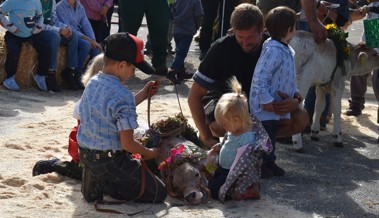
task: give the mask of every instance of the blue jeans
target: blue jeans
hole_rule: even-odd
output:
[[[314,111],[315,107],[316,95],[315,90],[315,86],[311,86],[313,87],[310,87],[307,94],[305,98],[304,104],[304,108],[309,111]],[[322,111],[322,115],[327,116],[329,112],[330,102],[330,95],[331,94],[327,93],[325,95],[325,107],[323,113]]]
[[[78,43],[78,62],[77,73],[78,71],[81,75],[82,74],[84,66],[87,60],[89,54],[89,61],[90,60],[97,55],[101,53],[100,49],[96,48],[92,48],[92,47],[89,41],[85,40],[86,39],[79,38]]]
[[[37,52],[38,65],[37,74],[40,75],[47,75],[48,70],[51,59],[51,50],[42,36],[41,33],[35,34],[25,38],[19,37],[8,31],[6,31],[4,38],[5,43],[7,50],[6,60],[4,64],[4,68],[7,75],[6,77],[7,79],[11,77],[16,74],[17,69],[22,47],[22,43],[27,42],[31,42],[33,46]]]
[[[62,37],[59,33],[52,31],[46,30],[48,31],[42,31],[41,33],[41,37],[46,41],[47,41],[51,49],[52,54],[51,55],[50,69],[55,70],[56,70],[57,66],[57,61],[60,45],[61,44],[65,45],[67,50],[67,67],[74,68],[78,67],[78,37],[77,35],[74,31],[69,39]]]
[[[184,61],[188,53],[192,40],[193,36],[191,35],[178,34],[174,34],[174,38],[176,46],[176,53],[175,57],[171,66],[172,69],[180,70],[184,68]]]

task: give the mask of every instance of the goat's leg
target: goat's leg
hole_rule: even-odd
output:
[[[344,90],[344,85],[341,86],[333,89],[331,94],[331,97],[334,99],[333,104],[333,119],[334,117],[333,130],[332,136],[335,140],[334,141],[334,145],[338,147],[343,147],[342,139],[341,124],[341,101]]]
[[[316,97],[314,113],[313,118],[313,122],[311,128],[311,140],[317,141],[319,140],[320,122],[320,118],[322,113],[325,108],[326,103],[325,102],[325,93],[323,89],[317,86],[316,87]]]

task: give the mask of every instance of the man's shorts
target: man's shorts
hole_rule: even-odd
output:
[[[206,122],[208,125],[214,122],[215,120],[214,112],[218,101],[220,99],[210,99],[209,101],[203,102],[206,119]]]

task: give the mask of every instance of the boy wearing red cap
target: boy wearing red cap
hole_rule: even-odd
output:
[[[146,148],[133,138],[133,132],[138,126],[137,119],[136,106],[147,98],[150,89],[151,94],[156,94],[159,87],[158,83],[152,81],[147,83],[144,88],[134,95],[124,86],[126,80],[135,74],[135,66],[144,72],[154,69],[143,59],[143,42],[133,35],[126,33],[117,33],[106,38],[104,44],[104,68],[89,81],[84,91],[79,109],[81,124],[78,130],[77,139],[80,151],[80,159],[84,166],[82,181],[82,194],[88,202],[102,200],[104,194],[120,200],[144,202],[162,202],[166,197],[164,185],[158,178],[143,171],[140,160],[133,159],[131,154],[140,154],[143,159],[151,159],[157,157],[157,150],[152,148]]]

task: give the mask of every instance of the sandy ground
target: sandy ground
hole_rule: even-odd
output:
[[[258,201],[228,202],[224,204],[214,201],[198,206],[188,206],[179,201],[170,198],[163,204],[157,204],[136,217],[283,217],[379,217],[379,156],[377,139],[378,135],[377,124],[377,103],[369,86],[366,108],[359,118],[342,116],[345,149],[332,147],[332,139],[329,131],[323,132],[320,142],[311,141],[308,135],[304,137],[305,154],[291,152],[290,146],[278,144],[277,152],[279,165],[286,169],[287,173],[285,177],[262,181],[262,199]],[[92,204],[86,203],[80,192],[80,182],[54,173],[32,177],[32,169],[36,161],[56,157],[65,160],[70,160],[67,150],[68,134],[76,122],[71,116],[74,103],[80,98],[81,92],[64,90],[60,93],[41,92],[33,88],[16,92],[6,90],[0,86],[0,146],[2,150],[0,154],[0,217],[123,217],[127,215],[114,215],[96,212]],[[177,114],[180,110],[174,87],[163,81],[159,94],[152,99],[152,121]],[[192,82],[188,81],[183,85],[178,86],[179,101],[184,114],[193,125],[186,100]],[[137,76],[129,81],[127,85],[133,92],[140,89],[147,80],[156,79],[137,72]],[[152,205],[131,203],[127,205],[107,206],[125,213],[132,213],[146,208]],[[193,42],[189,55],[187,68],[194,72],[199,63],[197,46]],[[138,106],[139,120],[140,125],[147,126],[147,106],[145,102]],[[356,40],[362,29],[362,24],[358,23],[351,28],[352,41]],[[343,111],[347,110],[348,89],[343,100]],[[145,37],[146,25],[140,31],[141,37]],[[328,123],[328,131],[333,127]],[[349,87],[348,80],[345,87]]]

